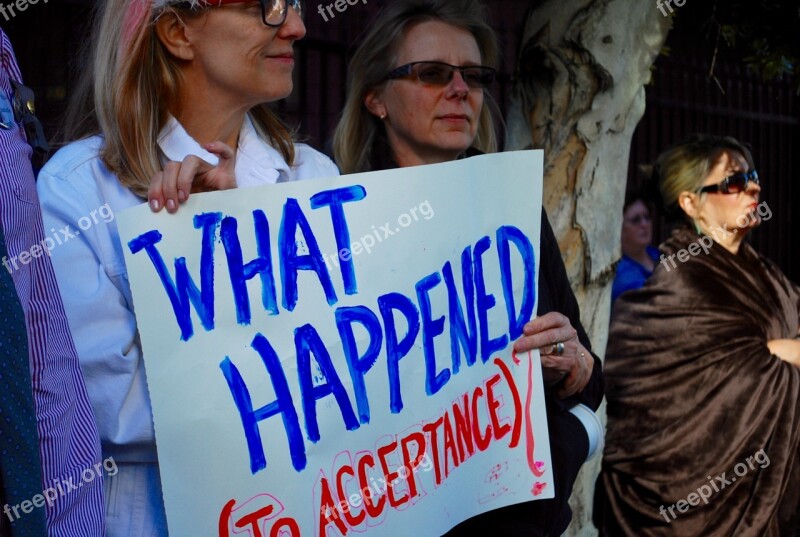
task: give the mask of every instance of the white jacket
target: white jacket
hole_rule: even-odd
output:
[[[46,236],[50,238],[52,260],[96,419],[105,457],[112,455],[119,461],[156,462],[152,413],[130,288],[114,214],[126,208],[147,202],[121,185],[98,157],[103,138],[97,136],[70,144],[57,152],[40,173],[37,186],[41,204]],[[235,166],[236,183],[241,187],[340,175],[332,160],[304,144],[295,144],[295,165],[289,166],[279,152],[259,137],[248,117],[240,133]],[[172,117],[159,135],[158,144],[169,160],[181,161],[190,153],[216,165],[217,158],[203,149]]]

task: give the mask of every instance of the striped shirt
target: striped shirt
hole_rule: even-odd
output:
[[[102,477],[104,468],[100,456],[100,446],[94,418],[52,266],[48,253],[33,172],[30,163],[31,149],[18,125],[14,125],[11,130],[0,130],[0,216],[8,251],[8,269],[11,274],[24,311],[28,334],[31,375],[39,438],[39,449],[42,462],[42,492],[56,499],[45,504],[49,536],[54,537],[101,537],[104,532]],[[22,81],[9,39],[0,28],[0,94],[11,95],[10,79]]]

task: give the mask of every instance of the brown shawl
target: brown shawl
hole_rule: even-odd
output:
[[[682,263],[675,257],[676,266],[660,264],[644,288],[621,295],[614,307],[604,372],[607,380],[608,426],[602,473],[598,481],[595,519],[603,534],[611,536],[764,536],[795,535],[800,491],[800,370],[769,353],[767,340],[797,337],[800,324],[800,290],[772,263],[744,243],[735,256],[714,242],[706,254],[702,250]],[[680,229],[660,247],[667,257],[701,239],[692,230]]]

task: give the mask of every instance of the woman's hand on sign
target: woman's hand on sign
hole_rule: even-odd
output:
[[[182,162],[168,161],[163,170],[155,174],[151,181],[148,193],[148,201],[152,211],[157,212],[165,207],[170,214],[176,212],[180,204],[186,201],[192,193],[231,189],[237,186],[234,173],[235,159],[235,152],[227,145],[219,141],[207,144],[204,148],[219,157],[219,163],[215,166],[193,155],[189,155]]]
[[[563,382],[558,394],[562,398],[568,397],[583,390],[588,383],[592,373],[594,362],[592,355],[578,340],[577,333],[566,316],[557,312],[550,312],[527,323],[523,328],[523,335],[514,344],[515,353],[523,353],[535,349],[539,349],[545,385],[550,386]],[[559,344],[564,344],[559,355]]]

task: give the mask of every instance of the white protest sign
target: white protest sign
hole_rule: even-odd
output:
[[[146,204],[121,213],[118,222],[135,304],[153,410],[164,495],[170,535],[333,536],[365,532],[380,535],[438,535],[475,514],[519,502],[554,497],[539,352],[513,356],[511,345],[536,310],[541,206],[542,152],[522,151],[475,157],[443,164],[195,195],[174,215],[152,214]]]

